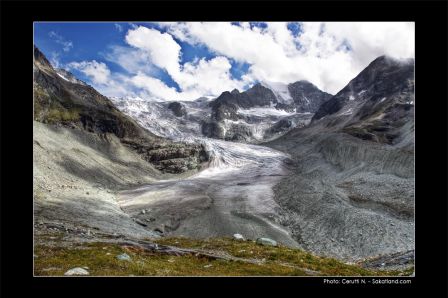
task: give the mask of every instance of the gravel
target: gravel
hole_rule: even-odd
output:
[[[146,230],[123,212],[117,203],[116,194],[118,190],[143,183],[149,183],[163,176],[148,163],[122,145],[115,136],[107,135],[102,138],[93,134],[78,130],[51,126],[34,121],[33,167],[34,217],[35,223],[61,222],[68,227],[86,227],[109,234],[116,233],[133,237],[158,237],[154,233]],[[93,233],[86,229],[83,233],[85,237],[92,237]],[[65,230],[65,228],[57,228],[57,230]]]
[[[414,152],[407,149],[361,140],[342,133],[330,132],[323,133],[322,127],[317,126],[295,131],[266,145],[291,154],[291,175],[282,179],[274,188],[275,199],[282,209],[282,222],[291,229],[293,236],[302,247],[318,254],[354,261],[369,257],[406,251],[414,249]]]

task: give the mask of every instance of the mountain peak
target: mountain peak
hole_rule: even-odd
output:
[[[382,65],[388,66],[393,65],[413,64],[414,62],[414,58],[397,58],[387,55],[381,55],[372,61],[368,66],[369,67],[377,66]]]
[[[246,91],[246,92],[253,89],[256,90],[268,89],[267,87],[263,86],[264,85],[260,82],[257,83],[252,86],[252,87],[247,90]]]
[[[234,89],[229,93],[234,94],[239,94],[240,93],[238,89],[234,88],[236,89]]]
[[[374,60],[354,78],[340,91],[323,105],[322,104],[312,119],[317,120],[331,114],[335,114],[340,111],[348,110],[352,102],[360,101],[365,102],[370,101],[374,103],[381,102],[387,98],[402,98],[411,94],[410,89],[412,89],[414,72],[414,59],[398,59],[388,56],[383,55]]]
[[[88,85],[83,81],[78,79],[70,72],[62,68],[55,68],[56,74],[66,81],[77,84],[80,84],[86,86]]]
[[[301,80],[288,84],[288,86],[295,85],[301,85],[308,86],[312,87],[317,88],[316,86],[307,80]]]
[[[322,91],[312,83],[306,80],[302,80],[292,83],[287,86],[290,93],[299,112],[309,112],[313,113],[317,111],[321,105],[332,97],[332,95]]]

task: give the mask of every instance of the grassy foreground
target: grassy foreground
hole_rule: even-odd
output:
[[[367,270],[355,265],[348,265],[334,259],[315,256],[301,250],[288,248],[283,246],[275,247],[261,246],[252,241],[237,241],[227,238],[219,238],[204,240],[195,240],[184,238],[164,238],[155,242],[162,245],[168,245],[185,248],[192,248],[211,251],[244,259],[240,261],[215,259],[202,256],[190,255],[176,256],[142,251],[136,248],[107,243],[88,243],[73,247],[52,247],[40,245],[35,247],[34,272],[35,276],[62,276],[69,269],[76,267],[86,267],[89,272],[90,276],[308,276],[347,276],[408,275],[414,272],[412,268],[405,271],[375,271]],[[130,261],[117,260],[116,256],[125,253],[132,257]]]

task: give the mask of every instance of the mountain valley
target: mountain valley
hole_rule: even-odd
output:
[[[33,127],[35,244],[42,245],[48,242],[48,237],[63,237],[64,243],[94,243],[105,240],[109,243],[169,241],[173,239],[191,239],[195,241],[210,241],[240,234],[250,241],[266,237],[289,249],[302,250],[323,258],[334,258],[345,264],[360,264],[372,258],[405,257],[406,261],[400,264],[383,261],[376,270],[409,270],[413,265],[414,237],[414,101],[414,59],[400,60],[385,56],[378,57],[335,95],[324,92],[308,81],[299,81],[288,84],[261,82],[244,91],[225,91],[217,97],[202,97],[192,101],[157,101],[134,97],[106,97],[65,70],[54,68],[36,46],[34,52],[34,116]]]

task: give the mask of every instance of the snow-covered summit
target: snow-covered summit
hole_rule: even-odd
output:
[[[293,102],[293,99],[289,91],[288,84],[283,83],[279,82],[274,82],[264,81],[260,83],[265,87],[270,89],[275,95],[278,101],[282,103],[289,104]]]

